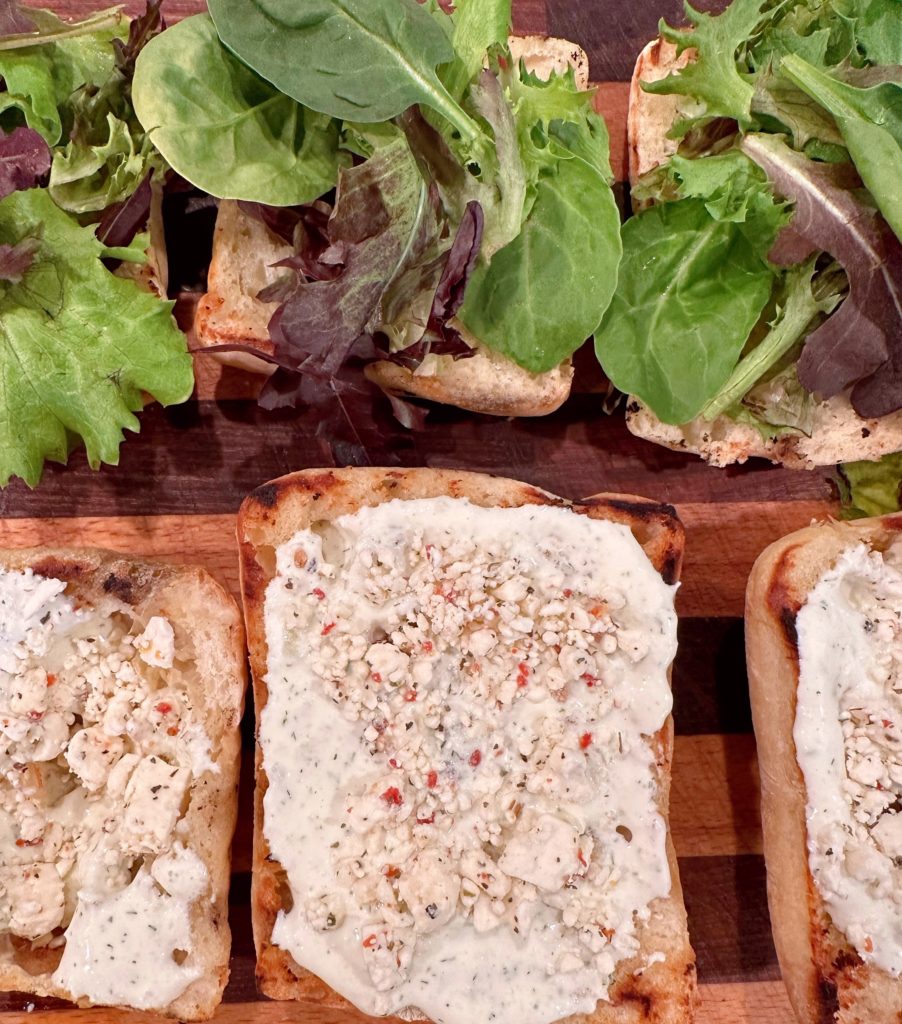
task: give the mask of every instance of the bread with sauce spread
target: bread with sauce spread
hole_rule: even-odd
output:
[[[243,212],[235,201],[223,200],[219,205],[207,291],[198,304],[194,327],[197,343],[203,347],[240,342],[271,356],[273,349],[267,325],[278,304],[261,302],[256,295],[279,277],[278,262],[291,254],[292,247],[268,230],[262,222]],[[415,371],[388,361],[376,361],[366,368],[367,376],[379,387],[393,394],[401,393],[486,414],[502,416],[543,416],[555,411],[569,396],[574,371],[570,358],[545,373],[532,373],[507,357],[482,345],[458,325],[461,334],[476,351],[476,355],[457,361],[448,356],[432,357],[433,366]],[[529,70],[543,78],[573,68],[578,87],[588,89],[588,59],[582,48],[567,40],[533,35],[509,39],[513,58],[524,60]],[[223,362],[251,372],[270,374],[274,365],[247,352],[229,352],[216,355]]]
[[[229,975],[228,897],[231,841],[236,820],[241,718],[246,680],[243,626],[235,601],[202,569],[144,561],[99,549],[0,550],[0,700],[3,710],[0,834],[0,989],[72,1000],[82,1006],[109,1005],[152,1010],[186,1021],[209,1019],[219,1003]]]
[[[524,483],[472,473],[437,470],[348,469],[344,470],[307,470],[280,478],[258,488],[243,502],[238,521],[242,586],[257,714],[256,788],[252,903],[258,986],[266,996],[354,1012],[351,1004],[273,940],[273,930],[295,902],[285,867],[275,858],[264,830],[264,808],[271,788],[259,735],[270,695],[267,677],[275,669],[267,642],[266,591],[277,575],[276,562],[280,549],[299,532],[310,528],[327,538],[337,518],[382,508],[385,502],[425,499],[467,499],[472,506],[493,510],[541,506],[626,526],[650,562],[649,572],[659,582],[674,583],[680,574],[684,531],[672,508],[635,497],[599,494],[575,504]],[[637,1024],[641,1021],[675,1024],[691,1020],[696,996],[695,961],[689,941],[676,860],[668,831],[663,854],[670,873],[670,892],[650,903],[648,920],[638,924],[638,953],[618,963],[609,987],[609,1002],[598,1001],[593,1011],[566,1018],[596,1024]],[[654,804],[666,827],[673,739],[672,721],[668,714],[660,730],[644,742],[653,778]],[[381,794],[381,802],[399,804],[404,797],[393,786]],[[424,1019],[426,1015],[413,1004],[399,1009],[405,1019]],[[279,771],[303,786],[305,777],[280,762]],[[429,788],[438,784],[439,773],[432,771],[422,777]],[[314,780],[307,777],[312,801],[321,797]],[[432,903],[425,909],[430,918],[443,912]],[[522,664],[517,685],[526,685],[526,669]],[[433,819],[417,817],[417,825],[435,824]],[[481,753],[471,754],[470,765],[479,765]],[[296,564],[314,567],[305,555]],[[325,872],[319,871],[315,882],[324,884]],[[510,993],[498,992],[498,1007]],[[336,624],[327,622],[320,632],[327,633]],[[432,651],[431,639],[422,648]]]
[[[849,779],[862,778],[852,758],[871,749],[868,733],[895,727],[887,718],[876,722],[866,708],[844,709],[842,718],[810,707],[812,687],[817,695],[839,692],[815,663],[808,661],[803,676],[801,649],[814,657],[812,618],[798,618],[804,608],[806,616],[828,614],[831,604],[825,591],[809,606],[810,594],[822,584],[843,586],[845,593],[854,593],[854,581],[831,582],[846,560],[868,557],[867,551],[879,553],[878,565],[887,559],[897,570],[902,564],[902,515],[842,523],[826,522],[796,532],[769,546],[757,560],[749,580],[746,603],[746,638],[750,691],[761,778],[762,819],[769,908],[776,949],[792,1006],[801,1024],[896,1024],[902,1017],[902,980],[871,960],[876,946],[870,935],[856,934],[858,947],[833,919],[828,905],[855,876],[861,869],[860,835],[840,831],[840,843],[834,844],[832,827],[820,790],[810,794],[801,760],[823,756],[825,765],[816,774],[823,779],[836,768],[849,794],[856,791]],[[825,630],[824,643],[839,646],[822,654],[836,669],[844,687],[866,679],[866,665],[850,653],[849,641],[836,635],[840,630]],[[899,782],[894,779],[884,789],[879,783],[871,788],[880,806],[874,813],[887,814],[894,829]],[[901,917],[892,892],[879,895],[882,906],[863,927],[877,928],[875,918],[885,911]],[[841,750],[835,753],[829,737],[840,727],[856,734]],[[898,623],[902,610],[902,591],[886,607]],[[888,857],[870,834],[866,856]],[[819,831],[809,836],[808,804]],[[844,790],[841,797],[855,814],[855,806]],[[855,661],[851,672],[846,671],[844,658]],[[836,611],[846,623],[856,616]],[[799,716],[800,692],[805,692],[803,711]]]
[[[805,469],[858,460],[875,460],[902,449],[902,411],[874,419],[863,419],[854,411],[847,392],[816,402],[810,432],[784,432],[776,436],[765,436],[755,425],[738,422],[723,414],[710,422],[699,417],[683,425],[664,424],[639,398],[629,396],[626,417],[630,432],[671,449],[698,454],[711,464],[720,467],[743,462],[750,458],[763,458],[790,468]],[[695,56],[691,48],[677,56],[675,45],[659,37],[648,44],[637,58],[631,82],[628,116],[629,181],[634,187],[640,177],[668,159],[676,150],[678,143],[667,135],[679,115],[681,95],[645,93],[640,84],[644,81],[656,81],[686,66]]]

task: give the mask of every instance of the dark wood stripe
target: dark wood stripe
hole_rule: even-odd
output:
[[[591,80],[601,82],[630,80],[637,55],[647,43],[658,34],[658,19],[665,18],[669,24],[680,25],[684,23],[682,0],[656,0],[639,4],[633,0],[586,0],[575,3],[564,0],[547,0],[547,18],[548,34],[577,41],[589,55]],[[702,0],[692,5],[703,10],[722,10],[727,4],[727,0]]]
[[[763,856],[750,854],[741,856],[684,858],[679,861],[680,874],[689,921],[690,935],[697,957],[700,981],[705,983],[773,980],[780,977],[772,936],[766,896],[766,877]]]
[[[752,728],[745,660],[743,619],[738,618],[690,618],[679,621],[679,648],[673,671],[674,717],[676,733],[683,735],[722,733],[734,734],[751,732]]]
[[[424,432],[410,435],[384,421],[382,437],[374,430],[368,442],[373,464],[463,468],[512,476],[576,499],[602,490],[641,494],[668,502],[789,501],[827,499],[831,493],[827,472],[798,472],[756,463],[725,470],[713,469],[694,456],[673,452],[631,436],[620,412],[605,416],[598,395],[574,395],[556,415],[534,419],[500,420],[444,408],[433,409]],[[83,452],[74,452],[68,467],[48,465],[41,485],[32,492],[17,480],[0,494],[0,516],[15,517],[224,513],[235,511],[245,495],[262,482],[295,469],[346,463],[355,453],[332,450],[327,440],[317,436],[318,420],[314,414],[268,413],[249,401],[201,401],[165,410],[153,405],[141,415],[141,434],[129,436],[122,447],[120,465],[94,473],[87,468]]]

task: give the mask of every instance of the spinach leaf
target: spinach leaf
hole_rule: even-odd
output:
[[[597,327],[614,293],[621,250],[618,209],[606,181],[596,168],[574,154],[566,158],[567,151],[555,141],[562,154],[555,172],[544,175],[538,181],[535,201],[518,237],[494,255],[489,265],[477,267],[469,283],[459,319],[476,338],[534,373],[550,370],[572,354]]]
[[[623,229],[624,252],[617,292],[596,337],[596,353],[607,375],[620,390],[637,395],[666,423],[681,424],[693,419],[726,382],[772,290],[773,273],[737,222],[715,220],[701,199],[692,198],[655,206],[626,222]]]
[[[902,82],[887,82],[868,88],[861,88],[839,81],[796,56],[790,56],[783,59],[781,71],[795,84],[832,114],[858,171],[885,218],[898,236],[902,240],[902,190],[898,187],[902,168]]]
[[[452,45],[442,26],[415,0],[210,0],[209,9],[221,39],[240,59],[283,92],[309,108],[334,117],[363,122],[383,121],[394,117],[413,104],[425,104],[438,112],[467,140],[476,140],[479,129],[457,104],[437,76],[436,65],[448,63],[454,56]]]
[[[788,270],[781,282],[775,319],[768,325],[767,333],[739,362],[726,383],[704,408],[701,416],[710,421],[742,400],[747,393],[790,352],[803,341],[807,333],[820,316],[831,312],[841,300],[845,291],[841,272],[827,275],[830,283],[826,289],[820,288],[817,295],[812,287],[817,256],[812,257]]]
[[[676,45],[679,53],[691,48],[697,49],[697,58],[677,74],[673,74],[654,82],[642,82],[642,89],[657,94],[678,94],[688,96],[705,104],[704,117],[733,117],[743,128],[751,124],[751,104],[754,93],[753,85],[737,69],[737,51],[751,36],[761,20],[765,0],[735,0],[719,15],[711,15],[697,10],[684,0],[684,9],[693,26],[688,30],[673,29],[662,21],[660,25],[661,36]]]
[[[116,463],[124,429],[139,430],[136,414],[143,406],[145,391],[164,404],[185,401],[193,386],[192,364],[182,335],[171,318],[171,304],[160,301],[131,282],[112,275],[100,261],[107,251],[89,227],[83,227],[56,206],[44,188],[13,193],[0,202],[0,244],[15,245],[28,236],[40,242],[21,281],[0,286],[0,408],[0,486],[17,474],[33,487],[38,482],[45,458],[65,463],[74,439],[83,438],[90,465],[96,468],[101,462]]]
[[[305,109],[255,73],[222,46],[209,15],[196,15],[173,26],[149,42],[137,59],[132,96],[137,116],[151,140],[174,169],[194,185],[218,197],[251,200],[281,207],[309,202],[334,186],[338,171],[338,125],[328,117]]]
[[[902,452],[886,455],[881,460],[873,462],[863,461],[848,463],[839,466],[841,491],[843,502],[843,518],[857,518],[865,516],[876,516],[898,512],[902,507]]]

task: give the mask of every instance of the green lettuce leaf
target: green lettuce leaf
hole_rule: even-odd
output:
[[[105,252],[90,227],[84,228],[56,206],[44,188],[14,193],[0,202],[0,244],[17,244],[23,237],[39,235],[41,244],[21,282],[5,284],[0,292],[0,409],[0,486],[17,474],[33,487],[39,481],[45,459],[64,463],[75,440],[83,439],[90,466],[117,462],[124,429],[139,430],[136,412],[143,408],[145,391],[165,405],[184,401],[192,391],[193,373],[184,338],[171,317],[171,304],[162,302],[133,283],[113,276],[100,261]]]
[[[506,46],[512,21],[511,0],[457,0],[453,16],[452,46],[455,56],[454,60],[438,69],[439,77],[450,95],[459,102],[466,90],[483,65],[486,53],[495,45]]]
[[[737,50],[747,41],[761,21],[765,0],[734,0],[724,12],[715,16],[697,10],[684,0],[684,9],[692,27],[686,31],[672,28],[662,21],[660,25],[661,36],[676,45],[679,53],[691,48],[697,50],[697,58],[677,74],[673,74],[654,82],[642,82],[642,89],[657,94],[677,94],[687,96],[704,104],[704,115],[708,117],[725,117],[734,119],[744,128],[751,124],[751,104],[755,89],[746,75],[741,74],[737,66]]]
[[[902,176],[902,82],[888,81],[864,89],[839,81],[796,56],[788,56],[782,61],[781,70],[793,83],[832,114],[863,182],[871,193],[879,209],[898,237],[902,239],[902,190],[899,183]]]
[[[78,88],[86,83],[101,84],[113,70],[115,57],[112,41],[122,35],[122,26],[112,27],[107,27],[87,35],[80,35],[57,42],[17,49],[0,49],[0,76],[6,84],[6,91],[0,93],[0,127],[7,131],[22,123],[40,133],[51,146],[56,145],[72,125],[64,122],[66,102]]]
[[[859,48],[868,60],[878,65],[895,66],[902,65],[902,22],[899,0],[857,0],[855,7],[857,14],[856,35]]]
[[[714,218],[699,197],[654,206],[629,220],[623,227],[624,252],[617,291],[595,339],[596,353],[607,375],[620,390],[639,396],[665,423],[682,424],[694,418],[728,379],[770,295],[775,271],[760,257],[761,240],[750,241],[742,223]]]
[[[881,460],[873,462],[861,461],[839,465],[841,495],[843,504],[843,514],[845,518],[856,518],[882,515],[897,512],[902,508],[902,452],[884,456]]]

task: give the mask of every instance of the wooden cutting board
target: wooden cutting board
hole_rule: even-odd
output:
[[[600,395],[583,389],[553,416],[537,420],[498,421],[449,410],[434,410],[426,430],[383,453],[403,465],[464,468],[513,476],[574,499],[603,490],[639,494],[674,504],[687,528],[687,557],[679,601],[681,643],[674,674],[676,740],[672,798],[672,825],[701,982],[700,1024],[781,1024],[792,1020],[770,936],[759,816],[757,768],[745,676],[742,617],[745,581],[754,558],[771,540],[838,510],[828,472],[791,472],[760,463],[721,471],[631,437],[619,411],[605,416]],[[16,482],[0,494],[0,545],[74,544],[101,545],[132,553],[202,563],[237,593],[234,515],[244,494],[267,479],[294,469],[335,464],[335,454],[310,417],[293,413],[268,414],[255,407],[257,380],[199,357],[196,399],[170,411],[151,406],[141,417],[141,433],[123,445],[120,465],[93,474],[77,452],[67,468],[50,467],[35,492]],[[659,16],[678,18],[679,0],[521,0],[514,5],[517,31],[555,34],[576,40],[589,52],[599,109],[609,122],[615,175],[625,178],[625,125],[628,81],[634,56],[654,33]],[[234,848],[231,911],[233,951],[231,980],[216,1019],[223,1024],[271,1024],[302,1020],[317,1024],[364,1021],[359,1015],[263,1000],[256,995],[249,905],[252,772],[252,711],[249,707],[239,823]],[[130,1024],[157,1019],[145,1014],[63,1009],[64,1003],[0,994],[0,1020],[55,1024]],[[64,16],[83,15],[97,6],[92,0],[44,0]],[[169,20],[203,9],[202,0],[171,0],[163,6]],[[180,321],[189,326],[194,297],[185,295],[179,303]]]

